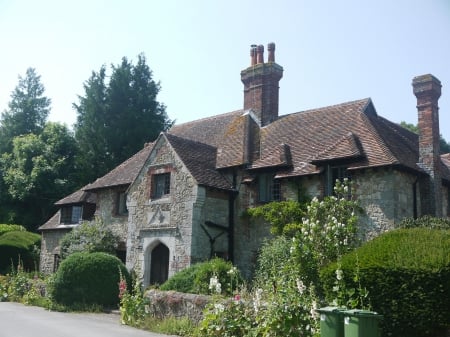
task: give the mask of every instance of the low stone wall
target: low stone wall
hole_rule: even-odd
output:
[[[188,317],[192,322],[197,323],[201,321],[203,317],[203,311],[204,309],[211,299],[211,297],[204,295],[191,294],[172,291],[162,291],[154,289],[151,289],[145,292],[145,296],[149,299],[150,303],[149,308],[149,313],[154,316],[159,318],[172,317]]]

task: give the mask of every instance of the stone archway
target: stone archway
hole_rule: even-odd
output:
[[[169,268],[169,259],[170,253],[168,247],[162,243],[159,243],[151,252],[151,257],[150,262],[151,260],[150,271],[150,284],[161,284],[165,282],[168,278]]]

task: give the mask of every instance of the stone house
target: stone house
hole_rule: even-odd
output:
[[[62,215],[66,207],[82,204],[91,209],[91,198],[95,198],[95,213],[112,226],[122,239],[119,255],[126,261],[126,266],[141,275],[144,285],[160,283],[183,268],[216,255],[232,260],[247,277],[251,274],[262,239],[270,236],[268,224],[255,223],[242,216],[246,209],[272,201],[298,199],[303,194],[320,197],[332,194],[335,179],[349,178],[353,181],[354,193],[365,212],[361,219],[361,235],[368,239],[391,228],[405,217],[417,217],[428,214],[439,217],[450,217],[450,154],[440,155],[438,105],[441,89],[441,83],[432,74],[413,78],[413,92],[417,99],[419,136],[378,115],[370,98],[279,116],[278,111],[279,84],[284,69],[275,62],[275,46],[272,42],[268,47],[268,61],[264,61],[264,46],[252,47],[250,51],[251,65],[240,73],[244,87],[244,104],[242,109],[174,126],[134,156],[98,180],[57,203],[62,209],[40,228],[43,234],[41,264],[42,271],[53,271],[54,256],[58,254],[57,234],[68,228]]]

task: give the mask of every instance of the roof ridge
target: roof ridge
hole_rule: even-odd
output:
[[[239,109],[235,110],[219,114],[201,118],[185,122],[178,124],[173,125],[172,128],[186,125],[194,123],[202,122],[208,120],[210,120],[216,118],[222,117],[226,115],[231,115],[235,113],[241,112],[245,112],[244,111],[243,109]],[[168,131],[166,132],[170,132],[171,127]]]
[[[347,105],[354,105],[357,103],[361,103],[366,102],[364,103],[368,103],[372,100],[368,97],[366,98],[360,99],[341,103],[329,105],[317,108],[314,108],[296,112],[293,113],[280,116],[281,117],[287,116],[300,113],[305,114],[305,113],[309,113],[326,110],[327,109],[334,109]]]

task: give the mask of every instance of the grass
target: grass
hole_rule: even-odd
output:
[[[186,317],[179,318],[173,317],[168,317],[161,319],[151,316],[147,316],[144,321],[139,328],[144,330],[163,334],[183,336],[193,336],[196,326]]]

